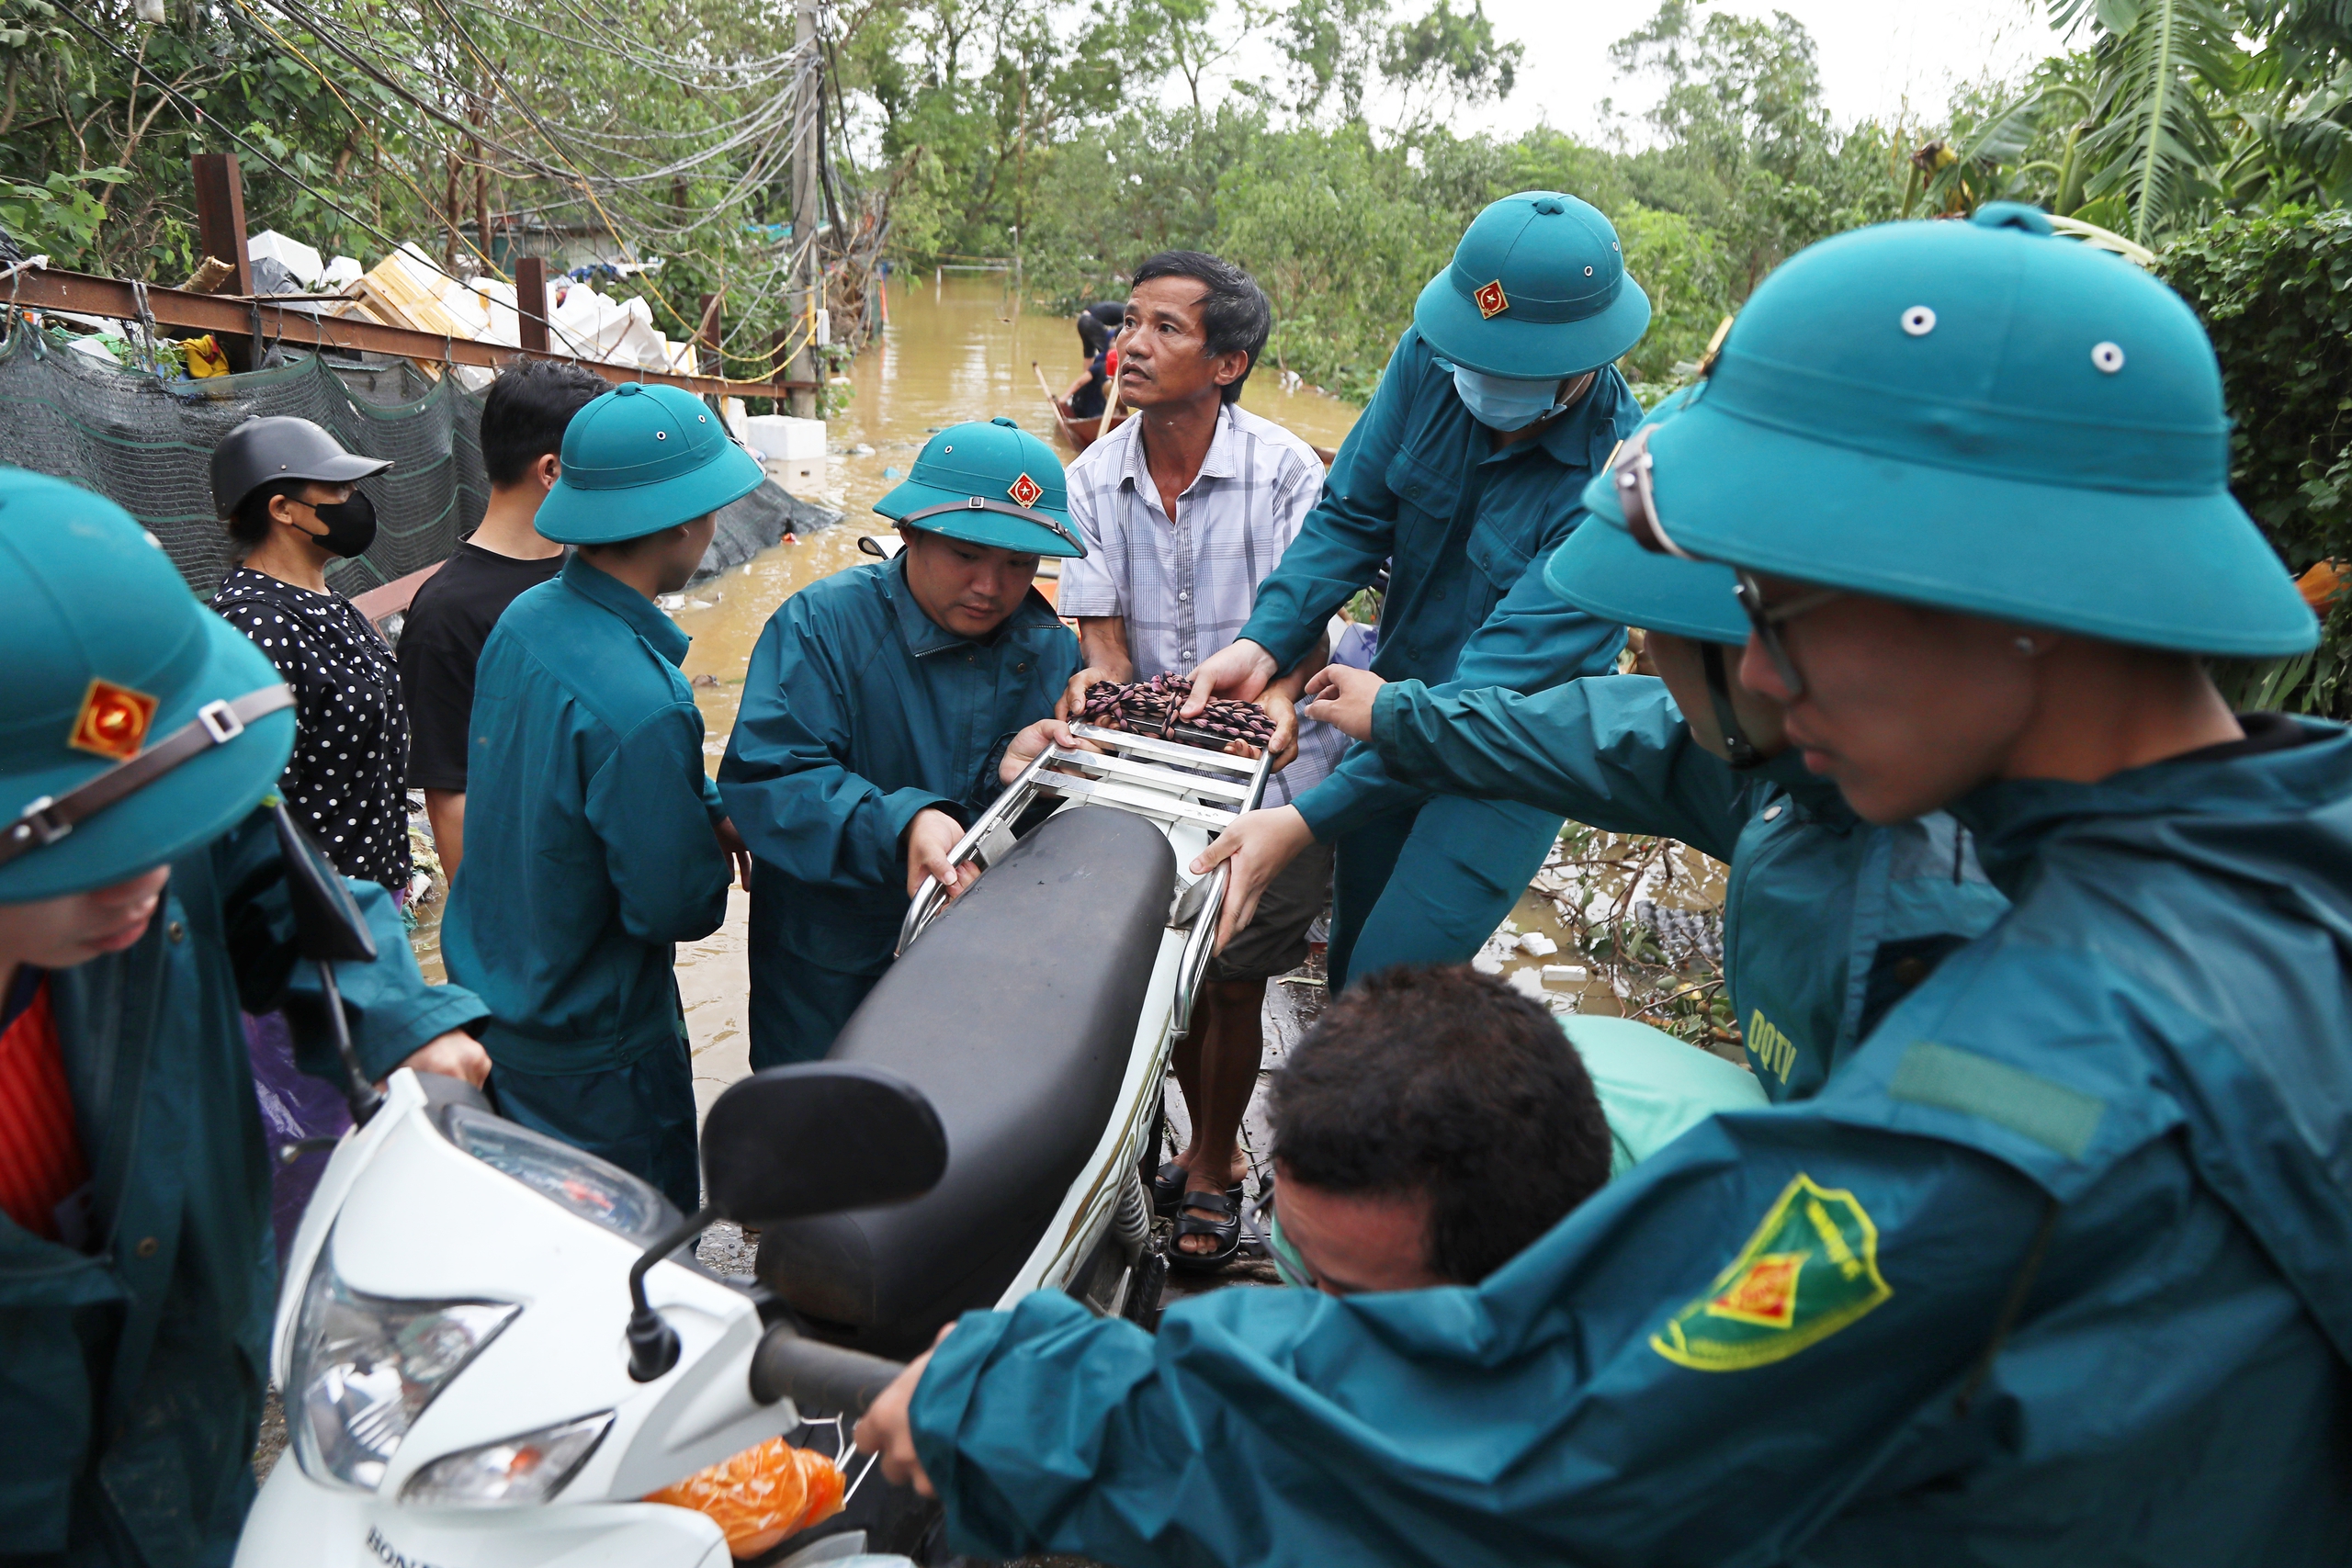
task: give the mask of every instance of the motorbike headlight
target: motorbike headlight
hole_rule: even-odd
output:
[[[578,1214],[641,1246],[654,1240],[677,1223],[677,1213],[650,1184],[593,1156],[507,1121],[462,1106],[449,1110],[445,1124],[450,1138],[460,1149]]]
[[[613,1412],[606,1411],[440,1458],[417,1471],[401,1489],[401,1503],[465,1506],[521,1506],[546,1502],[560,1491],[593,1454],[613,1423]]]
[[[296,1325],[287,1398],[289,1435],[298,1462],[310,1478],[371,1491],[380,1485],[389,1462],[415,1420],[432,1400],[521,1310],[519,1304],[497,1302],[408,1300],[376,1297],[348,1288],[333,1268],[333,1235],[311,1274]]]

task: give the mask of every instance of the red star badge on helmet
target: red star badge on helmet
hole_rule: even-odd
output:
[[[1025,508],[1034,507],[1044,492],[1042,488],[1027,472],[1023,472],[1009,488],[1008,494],[1016,504]]]
[[[1474,297],[1484,319],[1489,319],[1509,310],[1509,302],[1500,282],[1497,279],[1487,284],[1476,290]]]
[[[160,703],[156,697],[98,678],[91,682],[69,738],[69,746],[119,761],[129,761],[138,755]]]

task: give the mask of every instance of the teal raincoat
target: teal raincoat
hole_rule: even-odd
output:
[[[1815,1099],[1712,1120],[1625,1174],[1482,1285],[1341,1299],[1282,1290],[1221,1292],[1171,1307],[1156,1337],[1052,1293],[966,1318],[935,1355],[911,1407],[917,1448],[965,1551],[1079,1551],[1134,1568],[1180,1563],[1682,1564],[2342,1564],[2352,1551],[2352,736],[2333,726],[2273,719],[2251,743],[2125,772],[2094,785],[2036,780],[1984,786],[1952,807],[2013,910],[1900,1001]]]
[[[679,669],[690,640],[651,601],[575,554],[558,578],[521,594],[499,619],[479,664],[472,723],[464,860],[443,923],[443,951],[450,977],[480,993],[494,1016],[483,1034],[502,1112],[609,1159],[653,1182],[690,1213],[699,1196],[688,1043],[673,968],[675,943],[705,937],[723,922],[730,868],[713,829],[724,812],[704,766],[702,718]]]
[[[1242,637],[1262,645],[1285,670],[1313,649],[1332,613],[1389,565],[1373,670],[1389,680],[1419,679],[1448,692],[1496,685],[1527,693],[1613,669],[1623,631],[1564,604],[1543,581],[1543,565],[1580,515],[1580,491],[1641,416],[1620,373],[1603,366],[1587,396],[1538,436],[1496,450],[1489,432],[1472,419],[1443,368],[1415,329],[1398,342],[1374,398],[1342,446],[1319,501],[1273,573],[1264,580]],[[1369,749],[1357,747],[1326,780],[1295,802],[1319,840],[1338,842],[1338,915],[1330,958],[1334,982],[1402,962],[1462,961],[1485,940],[1520,896],[1559,828],[1558,816],[1526,806],[1429,795],[1389,777]]]
[[[1967,832],[1945,814],[1877,829],[1855,817],[1830,781],[1809,773],[1792,751],[1744,773],[1699,747],[1663,682],[1649,676],[1589,678],[1528,696],[1497,689],[1442,695],[1411,680],[1385,685],[1374,705],[1372,747],[1393,778],[1424,787],[1514,799],[1611,831],[1672,836],[1729,864],[1724,926],[1724,974],[1756,1078],[1773,1100],[1809,1098],[1884,1012],[1948,954],[1991,926],[2007,904],[1980,870]]]
[[[755,1069],[820,1057],[891,960],[908,902],[902,836],[919,812],[934,806],[967,822],[1000,792],[997,771],[1012,736],[1051,712],[1080,661],[1075,637],[1035,592],[988,639],[968,640],[931,622],[907,588],[902,558],[840,573],[805,588],[776,608],[750,659],[741,711],[718,773],[720,793],[757,861],[751,904],[752,1060]]]
[[[153,923],[135,946],[51,975],[52,1011],[94,1186],[89,1254],[0,1224],[0,1557],[86,1564],[227,1565],[254,1492],[251,1458],[266,1379],[276,1280],[270,1222],[272,1152],[265,1144],[240,1013],[286,1009],[307,1068],[340,1086],[343,1077],[325,1037],[315,965],[298,960],[271,814],[258,811],[213,844],[175,863]],[[484,1010],[466,989],[424,984],[389,893],[375,883],[347,882],[379,943],[379,960],[334,966],[356,1045],[368,1073],[379,1077],[437,1035],[475,1025]]]

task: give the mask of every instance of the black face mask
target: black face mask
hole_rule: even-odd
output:
[[[376,511],[367,495],[355,488],[348,501],[314,506],[312,511],[328,530],[323,536],[311,536],[320,546],[337,557],[349,558],[362,555],[371,547],[377,533]]]

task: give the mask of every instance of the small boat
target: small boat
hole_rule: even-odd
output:
[[[1123,408],[1114,412],[1106,425],[1099,416],[1072,416],[1065,400],[1048,397],[1061,434],[1075,453],[1082,452],[1102,434],[1116,428],[1132,415],[1132,411]]]
[[[1075,416],[1069,411],[1067,400],[1054,395],[1041,367],[1033,361],[1033,371],[1036,375],[1041,389],[1053,412],[1061,436],[1074,453],[1082,453],[1095,440],[1130,417],[1132,411],[1120,408],[1106,421],[1100,416]],[[1116,383],[1114,378],[1113,389],[1115,402]]]

